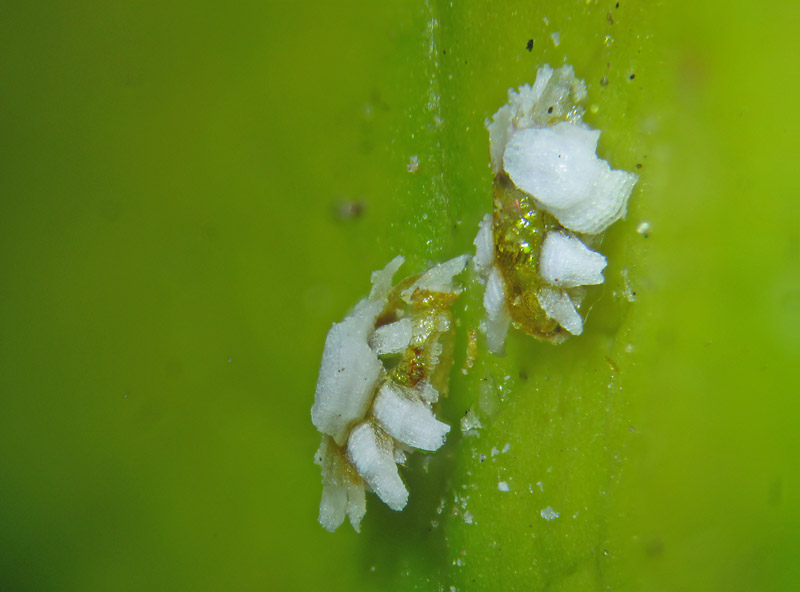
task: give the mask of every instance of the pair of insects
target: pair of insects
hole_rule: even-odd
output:
[[[437,419],[434,410],[440,396],[447,393],[452,359],[454,325],[451,308],[461,292],[454,281],[470,261],[484,284],[485,332],[487,347],[494,353],[502,353],[508,328],[512,323],[527,334],[557,343],[582,332],[584,322],[578,310],[587,286],[602,283],[606,258],[585,245],[584,239],[597,234],[625,215],[627,202],[638,177],[631,173],[613,169],[595,154],[600,133],[582,122],[585,85],[568,65],[555,70],[546,65],[538,70],[534,84],[509,91],[509,100],[487,124],[494,181],[493,213],[482,219],[475,241],[475,256],[463,255],[393,284],[393,277],[405,260],[400,256],[372,276],[372,290],[343,321],[334,325],[327,335],[311,416],[323,439],[314,460],[321,466],[323,485],[319,522],[333,532],[348,517],[357,532],[366,510],[366,490],[372,490],[393,510],[403,510],[409,494],[397,468],[414,449],[434,451],[442,446],[450,427]]]

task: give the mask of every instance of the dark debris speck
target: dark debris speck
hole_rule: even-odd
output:
[[[345,200],[333,204],[333,213],[335,218],[341,221],[351,221],[356,220],[362,217],[366,208],[366,203],[362,200]]]
[[[532,51],[534,43],[534,39],[530,39],[527,41],[526,48],[529,52]]]

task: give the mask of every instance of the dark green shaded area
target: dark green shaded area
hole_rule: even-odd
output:
[[[795,176],[798,87],[790,65],[796,50],[796,3],[751,4],[568,1],[563,3],[497,2],[247,4],[90,2],[17,3],[0,9],[0,266],[0,590],[392,589],[399,590],[791,590],[797,587],[799,534],[797,404],[800,319],[800,216]],[[512,332],[504,359],[490,358],[482,342],[476,367],[462,375],[467,330],[481,321],[480,292],[473,284],[456,305],[460,323],[451,393],[441,413],[455,428],[442,452],[413,460],[406,471],[412,500],[401,515],[370,499],[361,535],[324,532],[316,523],[320,474],[311,461],[319,440],[308,418],[325,332],[368,290],[369,273],[403,252],[408,273],[470,249],[478,220],[492,208],[485,119],[505,101],[507,88],[534,80],[536,66],[566,61],[588,82],[587,122],[603,130],[599,155],[641,176],[626,221],[611,227],[598,249],[610,259],[604,287],[593,290],[585,335],[554,348]],[[461,437],[458,422],[469,407],[483,420],[480,436]],[[560,516],[548,522],[540,512],[549,506]],[[420,168],[412,175],[406,167],[416,154]]]

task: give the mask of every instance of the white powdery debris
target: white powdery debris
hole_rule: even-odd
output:
[[[370,336],[368,341],[370,346],[375,353],[379,355],[398,353],[402,352],[408,347],[413,335],[413,325],[410,318],[404,318],[400,320],[377,328]]]
[[[417,289],[433,292],[453,292],[453,278],[463,271],[469,259],[469,255],[462,255],[433,267],[421,275],[411,287],[404,291],[404,297],[409,296]]]
[[[338,528],[344,520],[347,504],[347,492],[346,487],[326,485],[323,489],[320,505],[318,520],[325,529],[332,532]]]
[[[330,532],[334,531],[343,523],[345,515],[349,515],[350,522],[355,532],[360,532],[360,523],[366,513],[366,497],[364,485],[351,484],[347,486],[335,486],[327,485],[323,487],[318,518],[319,523]]]
[[[486,215],[480,223],[478,233],[473,241],[476,248],[476,253],[473,260],[476,271],[486,280],[483,303],[487,316],[485,326],[488,347],[491,352],[499,355],[503,354],[505,339],[511,320],[505,299],[505,289],[503,280],[498,269],[494,264],[494,240],[491,215]]]
[[[577,232],[593,234],[600,232],[625,215],[628,199],[637,180],[636,175],[620,170],[611,170],[608,162],[597,157],[596,148],[601,131],[566,122],[560,122],[551,127],[519,130],[510,136],[503,158],[504,169],[518,188],[533,197],[542,208],[555,216],[563,226]]]
[[[552,507],[548,506],[540,511],[540,514],[542,518],[549,521],[557,518],[561,515],[558,512],[554,511]]]
[[[407,451],[403,450],[398,446],[396,446],[393,451],[394,458],[395,464],[402,465],[406,464],[407,458]]]
[[[408,498],[408,492],[398,472],[391,447],[379,440],[378,436],[370,422],[364,422],[353,429],[347,442],[347,451],[349,457],[359,474],[384,503],[397,512],[406,506]]]
[[[460,424],[462,432],[465,436],[480,436],[480,432],[478,430],[483,427],[479,417],[478,417],[477,413],[470,409],[468,409],[465,415],[461,420]]]
[[[434,404],[438,401],[439,395],[438,391],[428,382],[424,381],[417,387],[416,392],[419,397],[424,401],[430,405]]]
[[[319,512],[319,522],[327,530],[333,533],[342,523],[346,515],[349,515],[350,521],[355,531],[359,533],[360,523],[366,511],[365,487],[363,481],[351,478],[345,468],[340,455],[333,451],[335,447],[330,437],[324,436],[320,447],[315,456],[315,463],[321,466],[324,483]]]
[[[498,484],[498,490],[504,492],[508,492],[510,491],[510,487],[508,483],[504,481],[500,481]]]
[[[387,433],[397,440],[412,447],[433,452],[438,449],[444,444],[446,435],[450,430],[450,426],[437,420],[434,416],[430,408],[420,401],[405,397],[396,387],[386,384],[381,387],[374,404],[373,413]]]
[[[542,308],[549,317],[555,320],[570,333],[574,335],[581,335],[583,328],[583,322],[568,294],[562,290],[543,286],[537,295],[539,302]]]
[[[513,116],[512,104],[506,104],[495,113],[491,122],[487,119],[486,124],[490,137],[490,150],[492,166],[492,171],[496,175],[502,171],[503,157],[508,138],[513,130],[512,120]],[[515,91],[509,90],[509,96]],[[521,87],[520,92],[521,90],[526,87]]]
[[[332,327],[327,336],[314,401],[311,412],[312,422],[319,431],[333,437],[337,444],[344,445],[350,425],[366,414],[375,384],[383,368],[376,354],[370,349],[367,340],[374,327],[375,320],[383,307],[383,302],[362,301],[350,316]]]
[[[487,316],[486,329],[488,347],[492,353],[500,354],[504,351],[505,338],[510,324],[511,318],[505,302],[505,292],[504,283],[499,271],[496,266],[492,266],[488,278],[483,301]]]
[[[477,272],[482,275],[487,275],[490,268],[493,264],[494,258],[494,241],[492,225],[492,216],[487,214],[480,223],[478,232],[473,242],[476,248],[476,255],[472,258]]]
[[[623,283],[622,286],[622,293],[625,298],[628,302],[636,302],[636,293],[632,286],[629,276],[629,272],[627,268],[624,268],[620,271],[620,275]]]
[[[352,483],[347,486],[348,501],[346,507],[346,512],[348,515],[352,526],[356,532],[360,532],[360,523],[366,513],[366,491],[363,483],[355,484]]]
[[[393,259],[381,270],[372,272],[371,277],[372,288],[368,299],[373,301],[386,299],[393,285],[392,281],[395,273],[401,267],[405,260],[403,256],[398,256]]]
[[[582,110],[574,105],[586,98],[586,88],[584,82],[575,77],[573,68],[567,64],[556,70],[547,65],[538,69],[536,79],[533,85],[523,85],[516,91],[510,88],[508,92],[509,101],[495,113],[491,121],[486,124],[490,137],[490,147],[493,173],[498,175],[503,169],[503,157],[508,140],[515,131],[535,127],[542,127],[559,118],[565,117],[574,122],[581,122]]]
[[[559,287],[574,287],[584,285],[594,285],[603,283],[604,279],[602,273],[608,262],[602,254],[589,250],[580,239],[562,232],[554,231],[548,233],[542,245],[539,262],[539,273],[544,281]]]

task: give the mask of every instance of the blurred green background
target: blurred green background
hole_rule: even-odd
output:
[[[0,590],[794,590],[800,586],[800,497],[798,493],[800,318],[800,218],[798,168],[797,2],[476,1],[160,3],[123,1],[4,2],[0,14]],[[321,484],[312,457],[319,439],[308,418],[325,331],[368,291],[369,274],[400,252],[407,256],[406,274],[470,249],[478,220],[491,207],[487,136],[482,123],[505,101],[507,88],[533,81],[536,66],[566,62],[588,83],[588,122],[601,129],[600,156],[641,176],[626,220],[608,230],[600,249],[610,260],[605,285],[591,292],[586,334],[555,348],[512,332],[505,359],[489,357],[482,340],[476,367],[462,374],[466,332],[480,322],[480,287],[466,277],[451,394],[439,412],[454,428],[442,452],[409,463],[410,506],[396,515],[370,496],[363,532],[324,532],[315,521]],[[468,409],[483,422],[478,435],[463,436],[458,422]],[[413,154],[421,161],[417,173],[406,169]]]

